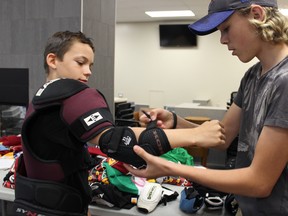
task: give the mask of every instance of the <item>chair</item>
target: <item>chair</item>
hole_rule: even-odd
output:
[[[230,98],[229,102],[225,103],[227,104],[227,109],[229,109],[233,102],[235,97],[236,97],[237,93],[237,91],[233,91],[232,93],[231,91]]]
[[[186,120],[193,123],[200,125],[205,122],[208,121],[212,120],[208,117],[200,116],[188,116],[184,118]]]
[[[135,107],[133,103],[131,102],[122,102],[115,104],[115,125],[118,126],[125,126],[136,127],[140,127],[140,125],[139,121],[134,118],[134,113]]]
[[[200,147],[194,146],[192,147],[188,146],[190,147],[185,147],[185,148],[190,155],[196,158],[200,158],[201,160],[201,165],[205,167],[207,166],[207,162],[209,151],[209,149],[207,148]],[[210,121],[211,120],[209,117],[199,116],[188,116],[184,118],[186,120],[193,123],[198,124],[200,125],[206,121]]]
[[[131,102],[121,102],[119,103],[115,103],[115,118],[121,118],[122,115],[125,114],[133,112],[135,108],[135,106],[133,106]]]

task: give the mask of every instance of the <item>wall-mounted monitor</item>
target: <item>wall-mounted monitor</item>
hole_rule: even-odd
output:
[[[16,105],[27,106],[29,102],[29,69],[25,68],[0,68],[0,104],[3,105]]]
[[[160,46],[163,47],[193,47],[197,46],[197,36],[188,29],[188,24],[164,24],[159,26]]]

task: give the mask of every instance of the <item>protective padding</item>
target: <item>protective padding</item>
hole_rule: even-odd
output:
[[[60,114],[61,118],[67,125],[75,136],[83,142],[87,142],[105,129],[113,125],[113,117],[110,111],[105,98],[103,94],[97,90],[89,87],[85,84],[73,79],[58,79],[45,84],[39,89],[32,101],[34,109],[38,110],[56,105],[61,106],[61,110]]]
[[[141,133],[139,139],[139,144],[132,129],[127,127],[119,127],[113,128],[105,132],[101,137],[99,141],[100,148],[102,152],[115,159],[132,165],[139,168],[147,164],[146,162],[134,152],[133,147],[134,145],[138,145],[145,149],[149,153],[157,156],[161,155],[171,150],[171,146],[165,133],[161,128],[157,128],[155,122],[153,122]]]
[[[140,157],[133,151],[133,146],[137,144],[137,140],[134,133],[130,128],[126,127],[117,127],[109,130],[104,133],[101,137],[99,141],[99,144],[101,151],[110,157],[128,164],[130,164],[136,167],[140,167],[144,165],[145,165],[145,161]]]
[[[26,169],[28,177],[35,179],[55,181],[62,181],[65,177],[78,170],[82,170],[84,165],[83,160],[88,161],[85,148],[83,148],[79,153],[77,157],[73,157],[72,162],[65,164],[55,160],[45,160],[37,156],[30,147],[29,135],[33,133],[30,129],[29,124],[35,120],[32,119],[37,118],[38,113],[45,109],[49,111],[49,107],[58,106],[61,118],[67,125],[72,133],[83,145],[88,141],[104,130],[112,126],[113,117],[110,112],[105,99],[101,92],[89,87],[85,84],[73,79],[57,79],[49,82],[43,85],[37,92],[32,101],[33,105],[29,105],[25,120],[22,127],[23,152]],[[45,169],[45,173],[41,171]]]
[[[151,154],[159,156],[171,150],[171,147],[168,139],[163,129],[157,127],[157,121],[152,121],[152,122],[148,124],[147,128],[140,134],[139,141],[139,145]]]
[[[23,213],[29,212],[34,213],[38,213],[35,215],[51,215],[56,216],[65,215],[78,216],[87,215],[87,213],[83,212],[83,206],[81,197],[78,192],[74,189],[68,186],[58,183],[47,181],[37,180],[25,177],[17,173],[16,178],[17,179],[16,183],[15,198],[14,205],[15,215],[27,215]]]

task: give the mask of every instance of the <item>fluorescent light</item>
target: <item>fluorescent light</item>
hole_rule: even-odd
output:
[[[279,9],[280,13],[281,13],[286,16],[288,16],[288,9]]]
[[[180,11],[147,11],[145,12],[148,16],[153,17],[182,17],[195,16],[195,14],[190,10],[182,10]]]

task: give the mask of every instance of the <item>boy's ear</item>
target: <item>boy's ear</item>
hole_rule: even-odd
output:
[[[264,15],[265,11],[264,11],[263,7],[262,7],[258,5],[252,5],[251,12],[253,15],[253,17],[254,19],[262,21],[264,19]]]
[[[46,61],[49,67],[53,69],[56,69],[56,55],[53,53],[49,53],[46,57]]]

